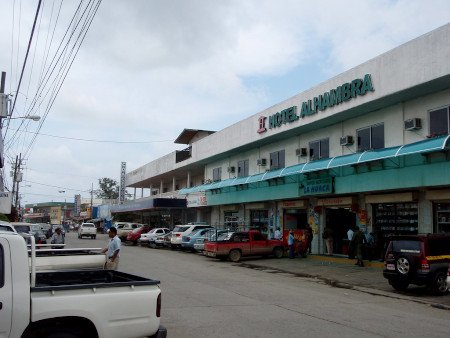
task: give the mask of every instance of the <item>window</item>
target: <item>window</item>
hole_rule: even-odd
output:
[[[238,177],[242,177],[249,176],[249,159],[245,160],[238,161]]]
[[[328,138],[324,139],[315,141],[309,143],[309,150],[310,160],[315,160],[323,158],[328,158],[329,156],[329,139]]]
[[[256,241],[263,241],[267,240],[267,237],[264,235],[260,233],[254,233],[253,236],[253,240]]]
[[[213,171],[213,181],[219,181],[221,180],[221,176],[222,168],[220,167],[216,168],[214,168]]]
[[[270,153],[270,170],[278,169],[280,168],[284,168],[285,166],[285,150],[281,150],[276,152]]]
[[[358,147],[357,151],[363,151],[371,149],[379,149],[384,148],[384,124],[375,125],[357,130]]]
[[[431,110],[429,114],[430,124],[430,135],[435,136],[450,133],[450,107],[446,107],[432,111]]]

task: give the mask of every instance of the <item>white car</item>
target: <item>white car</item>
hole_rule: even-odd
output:
[[[170,229],[166,228],[155,228],[146,233],[145,233],[141,235],[139,240],[137,241],[141,244],[139,245],[148,245],[151,243],[149,242],[154,242],[155,238],[158,236],[162,236],[170,232]]]
[[[170,241],[171,241],[171,248],[173,249],[177,248],[181,248],[182,238],[183,236],[187,236],[189,235],[195,230],[199,229],[212,228],[212,226],[205,224],[187,224],[185,225],[179,225],[177,226],[173,229]]]
[[[97,231],[94,223],[82,223],[79,228],[78,231],[78,238],[80,239],[83,237],[91,237],[92,239],[96,239],[96,235]]]

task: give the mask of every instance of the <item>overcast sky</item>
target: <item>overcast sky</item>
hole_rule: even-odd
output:
[[[244,1],[176,0],[106,0],[102,2],[83,43],[51,108],[44,99],[32,105],[38,87],[37,82],[42,78],[79,2],[55,0],[44,0],[13,115],[18,117],[29,113],[47,117],[39,122],[27,121],[15,133],[23,119],[10,120],[9,127],[4,120],[2,133],[5,138],[5,174],[11,190],[10,164],[20,152],[25,156],[23,180],[21,184],[22,204],[52,201],[72,201],[76,192],[87,198],[92,183],[96,190],[98,178],[109,177],[119,181],[121,161],[127,162],[127,172],[184,146],[172,143],[184,128],[220,130],[391,49],[447,23],[450,17],[450,0],[348,1],[248,0]],[[15,94],[38,1],[20,0],[1,0],[0,71],[7,71],[6,92]],[[41,122],[39,133],[31,147],[31,141]],[[78,139],[115,142],[87,142]],[[73,25],[69,32],[77,31]]]

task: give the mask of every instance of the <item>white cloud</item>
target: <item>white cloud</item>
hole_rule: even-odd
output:
[[[42,129],[43,133],[79,138],[124,141],[172,141],[141,144],[92,143],[39,136],[27,163],[31,169],[25,173],[30,178],[51,185],[88,188],[95,177],[110,177],[118,179],[121,161],[127,161],[129,171],[182,146],[172,142],[184,127],[219,130],[278,102],[268,85],[272,77],[279,79],[299,67],[323,69],[317,78],[333,76],[448,22],[450,2],[442,0],[428,1],[328,1],[302,2],[293,0],[227,1],[192,0],[118,1],[103,1],[82,47]],[[17,7],[14,36],[11,31],[13,1],[8,1],[0,13],[0,21],[6,26],[0,40],[0,69],[8,71],[8,82],[13,79],[12,89],[16,86],[18,75],[16,64],[20,67],[27,43],[36,4],[22,1],[21,18],[20,58],[15,57],[18,25]],[[53,27],[50,21],[50,3],[46,3],[39,34],[39,43],[34,63],[33,79],[39,74],[48,29]],[[76,4],[64,2],[56,35],[61,37]],[[13,158],[31,138],[27,133],[26,139],[8,152]],[[13,70],[11,75],[11,37],[14,41]],[[30,67],[21,91],[26,94]],[[24,111],[24,104],[19,100],[18,111]],[[51,196],[54,189],[41,188]],[[312,86],[318,82],[313,77],[308,80]],[[37,113],[44,114],[44,105]],[[27,200],[39,199],[30,195]],[[27,95],[32,96],[33,85]],[[43,195],[40,200],[49,200]]]

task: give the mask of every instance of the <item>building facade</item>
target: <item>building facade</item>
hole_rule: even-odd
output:
[[[393,234],[439,233],[450,232],[450,31],[450,23],[398,47],[220,131],[184,130],[176,141],[189,145],[186,149],[166,155],[126,174],[127,187],[144,190],[149,191],[149,198],[164,197],[166,193],[176,198],[186,199],[189,221],[204,221],[220,227],[237,228],[257,228],[270,236],[278,226],[285,231],[291,229],[304,229],[308,223],[314,230],[313,253],[324,253],[324,245],[321,235],[325,227],[333,229],[334,253],[345,254],[348,247],[347,230],[355,225],[373,234],[380,246]]]

